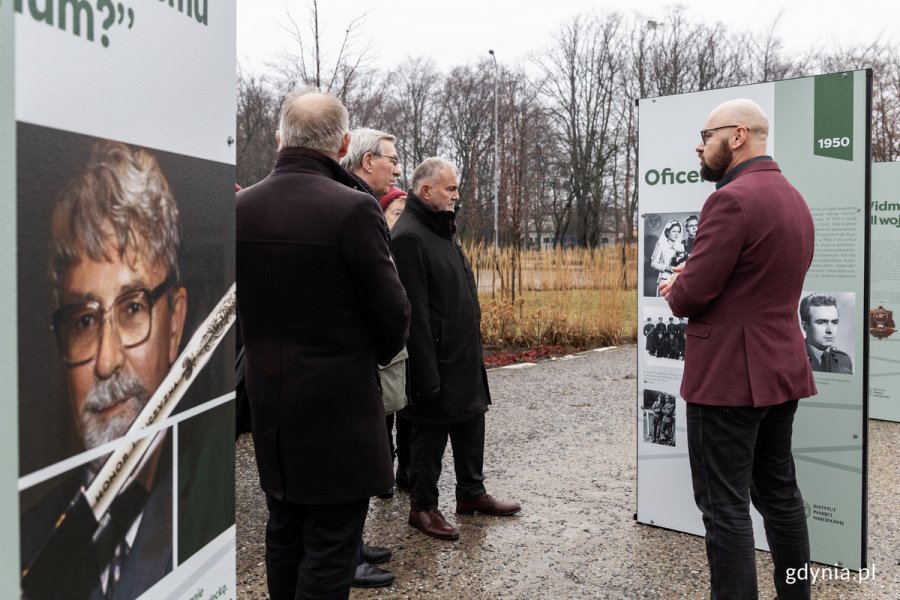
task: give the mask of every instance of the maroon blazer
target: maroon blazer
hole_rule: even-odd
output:
[[[817,394],[797,313],[805,276],[814,255],[814,225],[808,206],[799,192],[786,180],[775,162],[767,157],[738,165],[726,178],[731,179],[706,199],[690,258],[666,298],[674,315],[688,317],[684,371],[680,393],[687,402],[720,406],[768,406]]]

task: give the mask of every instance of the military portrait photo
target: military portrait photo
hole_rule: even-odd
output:
[[[799,306],[800,325],[804,333],[807,353],[811,368],[815,372],[846,374],[854,374],[855,338],[856,328],[854,323],[855,307],[855,294],[844,292],[810,292],[804,291]]]

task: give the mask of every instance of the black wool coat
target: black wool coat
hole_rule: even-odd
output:
[[[391,232],[392,249],[399,273],[412,307],[412,314],[408,344],[410,384],[410,404],[403,414],[414,421],[433,424],[450,424],[464,421],[486,412],[491,401],[483,360],[480,326],[481,316],[476,284],[471,266],[454,234],[455,224],[453,212],[435,212],[411,192],[404,210]]]
[[[390,488],[394,480],[376,364],[386,363],[405,345],[411,308],[390,255],[383,214],[372,196],[350,188],[356,183],[333,159],[312,150],[288,149],[280,151],[273,172],[261,182],[238,193],[236,206],[238,310],[246,355],[245,381],[251,407],[253,436],[262,489],[275,498],[302,504],[340,503],[361,499]]]

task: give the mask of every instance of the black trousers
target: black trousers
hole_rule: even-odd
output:
[[[266,499],[269,510],[269,518],[266,529],[266,569],[269,594],[272,600],[328,600],[349,598],[351,583],[355,572],[357,552],[361,543],[363,527],[368,508],[368,498],[342,504],[314,505],[298,504],[277,500],[268,495]]]
[[[412,422],[396,413],[386,415],[386,425],[392,456],[397,458],[398,467],[408,468],[410,464],[410,443],[412,432]],[[394,440],[393,430],[396,422],[396,444]]]
[[[434,425],[415,422],[412,427],[410,473],[411,510],[419,511],[438,507],[438,489],[437,485],[441,472],[443,455],[449,437],[452,446],[456,479],[456,501],[475,498],[485,492],[483,470],[485,427],[485,415],[483,413],[475,417],[459,423]]]
[[[706,533],[706,547],[710,573],[712,600],[755,600],[758,595],[754,540],[749,507],[751,500],[762,516],[774,566],[774,582],[779,600],[810,599],[810,580],[790,576],[809,563],[810,553],[804,502],[796,482],[794,461],[791,451],[792,423],[797,407],[797,400],[769,407],[718,407],[687,403],[686,413],[689,455],[695,501],[702,514]]]

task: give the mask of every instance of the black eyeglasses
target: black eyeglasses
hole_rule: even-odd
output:
[[[110,319],[124,348],[132,348],[142,344],[148,339],[152,328],[152,308],[173,284],[173,277],[169,276],[160,284],[151,290],[144,288],[134,290],[123,293],[114,300],[111,307],[104,309],[98,301],[91,301],[64,306],[55,311],[52,317],[52,329],[56,336],[58,348],[63,362],[70,366],[76,366],[87,363],[95,358],[99,350],[105,322]]]
[[[740,127],[740,125],[726,125],[722,126],[700,130],[700,134],[702,142],[704,145],[708,143],[709,139],[712,137],[712,133],[719,130],[727,128],[731,128]]]
[[[393,166],[397,166],[399,162],[399,157],[395,156],[391,156],[378,153],[371,153],[375,156],[377,156],[385,158],[390,161]]]

